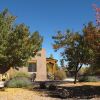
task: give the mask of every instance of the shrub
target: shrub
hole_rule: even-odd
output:
[[[50,84],[48,89],[51,90],[56,90],[57,88],[56,84]]]
[[[48,75],[47,76],[49,80],[54,80],[54,75],[52,73],[48,73]]]
[[[61,70],[59,70],[55,73],[54,77],[55,75],[55,80],[62,80],[66,78],[66,74],[65,71]]]
[[[68,97],[69,96],[69,92],[67,90],[62,88],[63,89],[58,89],[58,93],[60,97],[60,98],[64,99]]]
[[[78,79],[80,80],[78,81],[83,82],[95,82],[100,81],[99,78],[98,78],[95,76],[84,76]]]
[[[27,77],[27,78],[31,76],[27,73],[23,72],[15,72],[17,73],[13,74],[12,78],[17,77]]]
[[[46,89],[46,83],[45,82],[41,82],[40,85],[40,89]]]
[[[79,82],[87,82],[87,77],[80,77],[79,80]]]
[[[12,88],[20,88],[24,87],[28,88],[28,87],[32,86],[32,83],[30,79],[26,77],[22,77],[16,76],[18,77],[15,77],[10,80],[6,83],[6,86]]]

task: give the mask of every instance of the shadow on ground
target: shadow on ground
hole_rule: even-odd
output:
[[[63,87],[66,88],[69,93],[69,97],[74,98],[88,99],[98,97],[100,97],[100,86],[95,86],[86,85],[82,86],[70,87]]]
[[[62,85],[60,88],[66,89],[68,93],[68,94],[67,98],[71,98],[82,99],[87,99],[96,98],[100,98],[100,86],[94,86],[88,85],[84,85],[82,86],[68,87],[64,87],[66,86],[62,87]],[[48,96],[54,98],[60,98],[59,95],[56,90],[52,90],[44,89],[40,90],[42,89],[35,89],[35,91],[37,91],[41,92],[45,94],[44,96]]]

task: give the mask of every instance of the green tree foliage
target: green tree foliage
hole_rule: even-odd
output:
[[[4,73],[11,67],[15,68],[18,67],[19,67],[25,64],[30,56],[34,56],[35,55],[37,51],[41,49],[42,41],[43,41],[43,37],[40,36],[38,32],[34,32],[32,33],[30,32],[28,27],[24,24],[21,24],[15,25],[14,21],[15,22],[16,17],[10,14],[6,8],[4,11],[0,13],[0,73]]]
[[[51,53],[49,58],[54,59],[53,54],[52,55]]]
[[[75,75],[75,79],[74,83],[76,83],[77,75],[78,71],[80,70],[83,65],[83,64],[87,64],[91,63],[91,62],[93,59],[93,53],[92,49],[88,48],[88,46],[84,40],[84,36],[76,32],[77,33],[74,33],[68,30],[67,32],[66,30],[66,33],[57,32],[59,33],[57,35],[52,37],[54,39],[54,43],[53,46],[56,51],[61,48],[62,48],[64,49],[62,53],[63,59],[68,62],[68,70],[72,70],[73,68]]]
[[[61,67],[64,67],[64,60],[62,59],[61,58],[60,63]]]

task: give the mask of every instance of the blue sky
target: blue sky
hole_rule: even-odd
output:
[[[16,16],[18,16],[16,20],[16,23],[24,23],[28,26],[30,27],[30,32],[39,31],[42,36],[44,37],[43,48],[45,48],[47,53],[47,57],[49,57],[50,54],[53,54],[55,58],[59,60],[61,58],[59,52],[61,51],[56,52],[55,53],[52,47],[52,45],[53,41],[51,37],[54,35],[60,30],[64,32],[65,31],[68,29],[70,29],[74,31],[81,31],[83,24],[87,24],[89,21],[93,21],[95,24],[95,13],[92,7],[92,4],[95,3],[99,6],[100,6],[100,0],[0,0],[0,10],[1,12],[4,8],[8,8],[11,13]]]

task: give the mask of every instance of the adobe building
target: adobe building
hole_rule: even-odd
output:
[[[30,75],[31,74],[35,73],[36,74],[36,78],[35,81],[43,81],[47,80],[47,74],[46,61],[46,53],[45,49],[40,50],[42,51],[37,52],[36,56],[29,61],[27,62],[29,63],[28,67],[25,68],[27,68],[26,73],[27,71]]]
[[[13,69],[11,68],[7,73],[7,79],[9,76],[9,78],[13,76],[13,74],[15,74],[17,72],[23,72],[27,73],[31,76],[35,73],[36,76],[35,81],[45,81],[49,78],[47,78],[48,73],[54,74],[56,71],[56,66],[57,60],[55,59],[50,58],[46,58],[46,50],[44,49],[40,50],[42,51],[37,52],[36,56],[31,58],[28,62],[28,65],[26,67],[24,66],[20,68],[18,69],[20,70]],[[49,71],[48,69],[49,66]]]
[[[55,74],[55,73],[57,70],[56,66],[57,62],[57,60],[53,58],[46,58],[46,62],[47,74],[52,73],[50,74]]]

